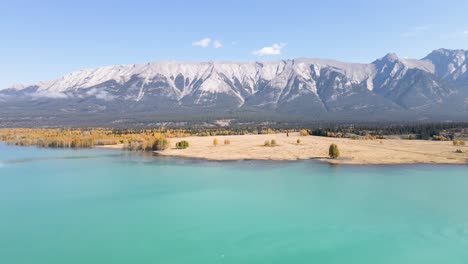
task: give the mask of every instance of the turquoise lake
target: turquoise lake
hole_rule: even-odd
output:
[[[58,150],[0,145],[0,263],[10,264],[101,263],[357,263],[396,263],[400,264],[435,263],[468,263],[468,166],[430,165],[353,166],[334,166],[313,161],[284,162],[262,161],[214,162],[160,157],[112,150]]]

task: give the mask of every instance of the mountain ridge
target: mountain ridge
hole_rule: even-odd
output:
[[[309,118],[345,117],[353,113],[367,119],[371,116],[395,118],[407,115],[422,118],[463,118],[468,111],[468,51],[439,49],[419,60],[398,57],[395,53],[390,53],[370,63],[351,63],[328,59],[302,58],[286,60],[233,62],[225,61],[191,62],[163,61],[135,64],[108,66],[71,72],[55,80],[29,85],[18,85],[0,90],[0,102],[10,108],[19,106],[21,110],[35,109],[44,112],[50,111],[71,115],[75,114],[148,112],[152,113],[185,111],[188,119],[192,114],[208,111],[225,112],[248,111],[261,114],[267,112],[300,115]]]

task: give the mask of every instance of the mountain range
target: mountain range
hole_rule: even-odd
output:
[[[0,121],[9,122],[22,119],[38,122],[51,123],[55,120],[82,120],[101,119],[105,122],[118,122],[123,119],[168,120],[212,116],[216,118],[237,116],[263,117],[283,119],[294,118],[300,120],[360,120],[364,121],[387,120],[468,120],[468,51],[439,49],[420,59],[401,58],[392,52],[368,64],[350,63],[324,59],[301,59],[255,62],[227,62],[223,61],[201,62],[184,62],[164,61],[141,64],[109,66],[72,72],[52,81],[45,81],[30,85],[13,85],[0,90]]]

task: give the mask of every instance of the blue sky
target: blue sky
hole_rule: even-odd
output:
[[[178,60],[182,61],[209,60],[265,60],[304,57],[330,58],[355,62],[369,62],[390,52],[395,52],[402,57],[422,58],[433,49],[442,48],[468,49],[468,0],[426,1],[419,0],[367,1],[360,0],[348,1],[253,1],[137,1],[65,1],[22,1],[0,0],[0,88],[15,83],[28,83],[56,78],[70,71],[107,65],[138,63],[159,60]]]

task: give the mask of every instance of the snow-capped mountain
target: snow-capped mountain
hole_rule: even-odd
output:
[[[361,115],[363,119],[369,115],[392,118],[410,112],[417,116],[421,113],[431,114],[435,112],[450,116],[456,111],[455,117],[468,111],[468,91],[467,52],[462,50],[449,50],[441,49],[432,52],[422,60],[401,58],[391,53],[368,64],[349,63],[322,59],[301,59],[261,62],[183,62],[165,61],[142,64],[109,66],[69,73],[58,79],[30,85],[16,85],[0,90],[0,103],[11,109],[24,110],[32,107],[37,110],[47,110],[65,114],[107,112],[118,113],[157,112],[184,112],[187,117],[197,112],[214,111],[220,113],[227,111],[241,111],[298,114],[308,117],[346,116],[352,114]]]
[[[426,61],[430,61],[434,66],[434,72],[438,78],[440,78],[451,81],[459,81],[467,83],[468,81],[468,51],[460,50],[456,50],[440,49],[432,52],[422,60]]]

